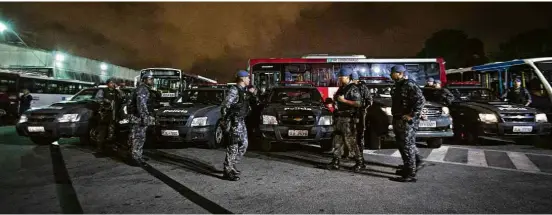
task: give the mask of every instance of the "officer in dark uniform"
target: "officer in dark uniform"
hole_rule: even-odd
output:
[[[97,142],[97,149],[99,155],[104,155],[106,151],[106,142],[112,142],[115,136],[115,131],[119,116],[119,110],[121,102],[124,94],[115,88],[115,84],[113,80],[109,80],[106,82],[107,88],[105,89],[100,89],[96,97],[100,104],[99,114],[100,118],[96,128],[97,134],[96,138]]]
[[[406,68],[401,65],[397,65],[391,68],[391,77],[395,82],[394,91],[392,95],[392,107],[391,111],[393,116],[393,127],[396,140],[404,165],[397,171],[402,177],[394,179],[403,182],[416,182],[416,177],[417,167],[422,164],[422,159],[418,152],[416,145],[416,133],[423,106],[424,106],[425,100],[421,90],[414,81],[404,78]]]
[[[357,86],[361,95],[362,102],[362,106],[358,109],[358,114],[359,122],[357,125],[357,142],[359,147],[359,151],[362,153],[364,149],[365,141],[365,137],[366,117],[367,109],[372,105],[373,101],[372,94],[371,96],[370,90],[364,83],[359,81],[359,77],[358,73],[354,72],[352,76],[353,83]]]
[[[156,100],[156,92],[152,89],[153,81],[153,74],[150,72],[144,74],[141,78],[141,83],[134,91],[130,99],[130,103],[127,109],[129,116],[129,123],[131,123],[131,131],[129,134],[129,144],[131,148],[131,153],[134,165],[144,164],[145,160],[142,156],[142,150],[145,143],[147,127],[153,125],[155,121],[153,114]]]
[[[502,96],[508,99],[508,102],[521,105],[528,106],[531,104],[532,100],[531,96],[527,89],[521,86],[521,80],[519,79],[515,79],[514,85],[515,86],[511,88]]]
[[[446,106],[447,106],[451,105],[455,98],[453,94],[448,89],[444,88],[442,88],[440,80],[435,80],[434,83],[433,87],[435,88],[435,92],[434,92],[436,97],[434,98],[439,98],[440,102]]]
[[[33,99],[33,98],[30,94],[28,89],[24,89],[23,91],[23,95],[20,97],[20,101],[19,114],[20,116],[31,107],[31,103]]]
[[[358,123],[357,112],[362,105],[362,100],[360,91],[356,85],[350,80],[353,70],[349,68],[341,68],[339,74],[342,85],[338,90],[334,96],[334,100],[337,104],[337,108],[334,112],[334,116],[336,117],[335,123],[334,146],[333,160],[327,166],[328,169],[340,169],[340,159],[343,153],[344,146],[348,148],[351,154],[355,156],[356,165],[352,168],[356,172],[360,171],[364,165],[364,161],[362,153],[359,149],[357,142],[356,143],[357,135],[356,124]]]
[[[427,87],[431,88],[434,87],[435,82],[434,78],[430,78],[432,77],[428,78],[428,79],[425,86],[423,87]]]
[[[250,103],[255,92],[255,88],[247,88],[250,81],[248,72],[242,70],[237,73],[236,81],[236,85],[231,86],[222,104],[221,111],[221,125],[223,125],[226,134],[230,134],[227,143],[225,160],[223,164],[224,168],[223,178],[233,181],[236,181],[240,179],[239,175],[241,172],[234,167],[241,159],[247,150],[248,144],[248,134],[245,120],[250,111]]]

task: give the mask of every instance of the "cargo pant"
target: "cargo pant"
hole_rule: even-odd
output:
[[[413,119],[411,123],[407,122],[401,118],[403,116],[393,116],[393,128],[394,130],[396,143],[404,164],[404,170],[410,175],[416,175],[416,157],[420,157],[416,143],[416,132],[418,127],[419,121],[418,119]]]
[[[226,146],[226,155],[225,160],[223,165],[225,173],[235,172],[235,166],[242,158],[246,152],[248,145],[248,135],[247,130],[244,119],[235,118],[231,120],[229,124],[230,126],[230,136]]]
[[[334,127],[335,133],[333,142],[334,146],[333,158],[339,160],[344,152],[344,147],[348,147],[350,155],[354,156],[355,160],[359,161],[364,158],[362,158],[362,154],[359,149],[357,142],[356,143],[357,137],[356,120],[352,117],[337,117],[335,123]]]

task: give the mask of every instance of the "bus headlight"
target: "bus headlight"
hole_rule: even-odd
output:
[[[25,115],[21,115],[21,116],[18,123],[24,123],[28,121],[28,117]]]
[[[536,114],[536,122],[544,123],[548,121],[547,118],[546,114]]]
[[[386,108],[381,108],[381,110],[389,116],[393,115],[392,114],[391,109],[391,107],[384,107]]]
[[[278,124],[277,120],[275,116],[266,115],[262,115],[262,123],[265,125],[276,125]]]
[[[332,125],[333,123],[333,121],[332,116],[321,116],[319,120],[318,126],[319,125]]]
[[[442,107],[442,115],[444,116],[448,116],[450,113],[450,111],[448,107]]]
[[[484,122],[485,123],[497,123],[498,121],[498,119],[495,114],[479,114],[479,117],[480,121]]]
[[[192,127],[207,126],[207,121],[208,117],[198,117],[193,119],[191,125]]]
[[[80,118],[79,114],[66,114],[62,115],[62,117],[58,118],[57,121],[60,122],[77,122],[81,119]]]

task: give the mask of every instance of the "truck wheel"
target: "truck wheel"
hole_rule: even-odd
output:
[[[54,142],[55,141],[57,141],[57,139],[52,138],[36,137],[31,137],[31,141],[36,144],[39,145],[48,145]]]
[[[442,146],[443,140],[442,138],[433,138],[435,139],[431,139],[427,140],[427,144],[429,148],[440,148]]]
[[[95,139],[97,135],[97,131],[95,127],[89,127],[89,133],[80,137],[79,138],[79,142],[84,145],[95,145],[97,141],[96,139]]]
[[[331,150],[332,150],[333,146],[333,138],[330,140],[321,141],[320,144],[321,149],[323,152],[327,152]]]
[[[262,140],[261,143],[261,150],[264,152],[270,152],[272,149],[272,143],[270,141]]]
[[[379,150],[381,147],[381,139],[373,129],[369,129],[369,140],[367,144],[368,148],[372,150]]]
[[[218,122],[215,128],[215,134],[213,138],[208,142],[208,148],[213,149],[219,148],[222,144],[223,143],[224,135],[223,130],[219,123]]]

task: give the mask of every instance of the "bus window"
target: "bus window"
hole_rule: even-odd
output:
[[[46,93],[53,94],[58,94],[58,84],[54,82],[49,82],[47,85]]]
[[[28,78],[20,78],[20,88],[21,90],[25,89],[29,90],[30,93],[36,93],[35,86],[34,86],[35,84],[33,80]]]
[[[16,84],[16,79],[15,77],[1,76],[0,81],[0,89],[5,90],[8,92],[15,92],[17,91]]]

